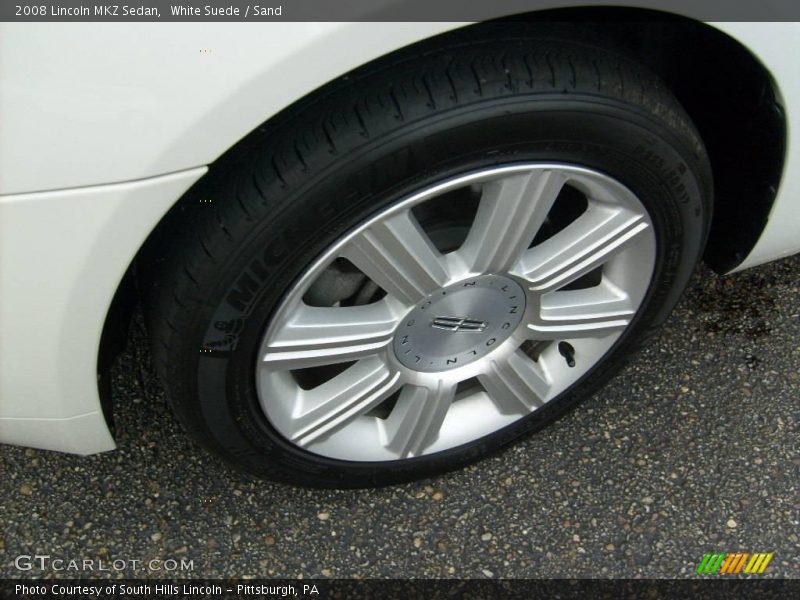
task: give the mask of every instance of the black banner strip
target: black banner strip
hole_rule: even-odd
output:
[[[800,21],[800,3],[795,0],[618,0],[611,2],[604,0],[217,0],[193,1],[133,0],[129,3],[92,0],[3,0],[0,4],[0,21],[21,22],[67,22],[71,21],[126,22],[196,22],[229,21],[253,22],[308,21],[480,21],[517,16],[545,10],[593,7],[630,8],[655,12],[640,14],[642,19],[658,18],[659,14],[683,16],[702,21]]]
[[[369,600],[413,600],[417,598],[451,600],[510,598],[524,600],[542,597],[565,599],[606,598],[616,600],[646,598],[650,599],[707,598],[782,600],[800,595],[800,581],[771,579],[749,580],[717,576],[700,579],[674,580],[377,580],[94,580],[87,579],[66,580],[0,580],[0,598],[80,600],[91,598],[104,600],[121,599],[141,599],[197,600],[211,598],[222,600],[276,598]]]

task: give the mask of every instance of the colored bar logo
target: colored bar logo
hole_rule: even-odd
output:
[[[750,574],[762,574],[773,557],[774,553],[754,553],[741,552],[737,553],[709,553],[705,554],[701,562],[697,568],[696,573],[701,574],[737,574],[741,573]]]

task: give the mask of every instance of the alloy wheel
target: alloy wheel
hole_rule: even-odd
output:
[[[649,287],[656,259],[656,241],[649,214],[632,191],[606,174],[574,165],[536,163],[488,168],[436,183],[386,208],[336,242],[308,268],[284,298],[262,339],[256,369],[258,400],[267,419],[288,441],[314,454],[349,461],[403,460],[442,451],[479,439],[534,412],[564,392],[598,364],[633,321]],[[428,218],[435,205],[447,207],[442,218]]]

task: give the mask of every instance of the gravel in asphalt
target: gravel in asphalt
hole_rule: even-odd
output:
[[[319,491],[254,480],[230,470],[188,440],[173,419],[154,376],[141,330],[133,328],[130,345],[114,373],[118,451],[84,458],[9,446],[0,446],[0,562],[3,577],[59,575],[51,570],[19,572],[14,565],[15,556],[46,553],[55,558],[99,561],[168,559],[192,560],[192,571],[136,570],[128,567],[117,574],[138,577],[188,576],[329,577],[690,577],[706,551],[775,552],[765,577],[800,577],[800,514],[798,432],[800,396],[800,256],[723,279],[702,268],[665,328],[607,387],[558,422],[502,454],[437,479],[375,490]]]

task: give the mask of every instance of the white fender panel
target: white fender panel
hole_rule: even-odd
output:
[[[0,352],[0,441],[80,453],[111,449],[114,445],[102,416],[97,385],[98,347],[105,319],[117,286],[138,249],[166,211],[207,169],[203,167],[147,180],[53,192],[0,196]]]
[[[460,25],[456,23],[286,23],[274,24],[252,23],[28,23],[0,24],[0,177],[0,194],[38,191],[133,180],[208,164],[261,123],[321,85],[380,55]]]

